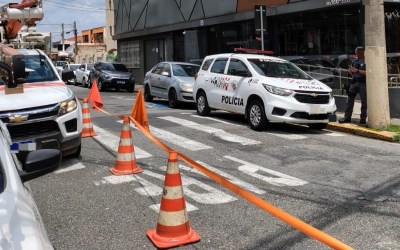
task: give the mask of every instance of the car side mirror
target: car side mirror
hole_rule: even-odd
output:
[[[161,73],[163,74],[161,75],[165,76],[170,77],[170,74],[167,72],[165,71]]]

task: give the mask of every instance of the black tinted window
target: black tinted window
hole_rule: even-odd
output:
[[[227,59],[216,59],[211,69],[211,72],[216,73],[223,74],[224,72],[225,67],[227,62]]]
[[[203,70],[207,71],[212,63],[213,59],[209,59],[205,61],[202,66],[202,70]]]
[[[228,70],[227,74],[237,76],[248,76],[248,70],[246,66],[242,61],[234,59],[231,59],[228,68]]]

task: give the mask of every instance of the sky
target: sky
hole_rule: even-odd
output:
[[[44,32],[52,32],[52,42],[61,40],[62,23],[64,23],[64,32],[73,31],[73,22],[76,21],[78,35],[80,35],[82,30],[105,26],[105,4],[106,0],[43,0],[44,16],[43,20],[37,22],[37,31]],[[73,37],[73,32],[65,34],[65,38]],[[20,2],[23,0],[13,0],[12,2]],[[4,4],[5,0],[1,0],[0,3]]]

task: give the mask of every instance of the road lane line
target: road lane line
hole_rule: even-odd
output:
[[[193,140],[177,135],[168,131],[151,126],[150,125],[150,130],[152,134],[162,140],[178,146],[189,150],[192,151],[196,151],[208,149],[211,149],[212,147]],[[137,129],[132,123],[130,127]],[[116,122],[122,123],[122,121],[118,121]]]
[[[93,128],[96,133],[99,134],[94,138],[104,145],[110,149],[116,152],[117,152],[118,147],[120,138],[117,136],[101,128],[94,124],[93,123]],[[136,159],[147,158],[152,156],[151,154],[143,150],[136,146],[134,146]]]
[[[230,125],[235,126],[244,126],[242,125],[241,125],[233,123],[228,122],[215,118],[203,116],[195,115],[191,115],[192,117],[201,119],[205,119],[215,121],[221,123]]]
[[[267,134],[278,137],[289,140],[297,140],[306,139],[307,137],[302,135],[292,134],[286,134],[272,133],[266,132],[266,134]]]
[[[221,129],[217,129],[206,125],[201,124],[187,120],[170,116],[165,116],[163,117],[158,117],[158,118],[169,121],[188,128],[208,133],[221,139],[225,141],[237,143],[244,145],[252,145],[261,144],[262,142],[250,139],[229,133]]]

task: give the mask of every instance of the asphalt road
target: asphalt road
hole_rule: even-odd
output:
[[[221,112],[213,112],[207,119],[197,116],[193,105],[186,105],[174,110],[167,107],[166,101],[156,100],[146,104],[151,131],[168,145],[224,176],[267,201],[356,249],[400,249],[400,145],[326,130],[316,131],[300,125],[273,125],[267,131],[257,132],[251,130],[242,116]],[[92,111],[93,123],[98,136],[84,139],[80,159],[66,158],[58,171],[29,182],[50,238],[56,249],[155,249],[145,232],[155,228],[158,220],[158,210],[153,207],[161,201],[167,154],[156,146],[136,129],[132,128],[137,163],[145,172],[132,176],[115,177],[108,171],[115,163],[121,125],[115,117]],[[206,177],[185,164],[180,162],[190,226],[202,237],[200,242],[185,246],[180,249],[330,249],[322,244],[287,225]],[[114,114],[130,114],[136,93],[109,91],[101,93],[105,104],[103,108]],[[71,86],[77,97],[86,97],[89,89]]]

